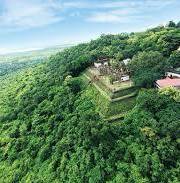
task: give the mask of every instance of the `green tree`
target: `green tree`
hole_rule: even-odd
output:
[[[177,28],[180,28],[180,20],[176,25]]]
[[[169,59],[169,63],[173,68],[177,68],[180,67],[180,51],[175,51],[170,55]]]
[[[176,27],[176,26],[175,22],[171,21],[170,20],[167,24],[167,27]]]
[[[156,51],[156,52],[151,51],[149,52],[141,52],[135,56],[133,58],[129,65],[129,68],[131,72],[132,77],[134,81],[137,86],[146,87],[152,87],[154,83],[155,80],[161,78],[169,67],[167,60],[162,55],[162,54]]]

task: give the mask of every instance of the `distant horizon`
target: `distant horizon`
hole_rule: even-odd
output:
[[[98,37],[102,34],[116,34],[124,32],[130,33],[131,32],[140,32],[153,27],[166,23],[171,20],[176,22],[180,20],[180,13],[179,15],[180,4],[180,0],[110,0],[101,0],[101,3],[97,0],[29,0],[2,0],[0,3],[0,55],[19,51],[43,48],[50,47],[54,45],[69,44],[87,42]]]
[[[62,47],[67,45],[68,46],[72,46],[80,43],[73,43],[75,44],[71,43],[66,43],[62,44],[56,45],[51,45],[43,47],[26,48],[22,48],[11,50],[7,50],[3,52],[2,53],[0,49],[0,56],[6,55],[5,56],[9,54],[24,53],[29,52],[38,51],[46,49],[54,48],[58,47]]]

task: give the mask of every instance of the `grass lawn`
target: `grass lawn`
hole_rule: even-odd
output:
[[[135,105],[136,99],[135,95],[134,97],[126,98],[126,99],[115,102],[111,102],[108,107],[107,117],[108,116],[112,116],[117,115],[123,113],[125,113],[132,109]]]

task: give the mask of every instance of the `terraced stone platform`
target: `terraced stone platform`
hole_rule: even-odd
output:
[[[83,73],[83,77],[99,92],[99,97],[97,94],[96,97],[96,101],[100,101],[98,103],[100,110],[101,114],[109,121],[115,121],[119,119],[122,119],[126,112],[130,110],[134,107],[135,103],[135,99],[138,92],[138,89],[133,85],[131,81],[128,83],[121,83],[113,87],[104,82],[104,80],[100,78],[101,79],[95,80],[94,77],[95,76],[89,69]],[[105,99],[98,99],[102,97]]]

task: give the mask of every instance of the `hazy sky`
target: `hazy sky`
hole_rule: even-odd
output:
[[[103,33],[117,33],[124,32],[141,31],[154,26],[165,23],[170,20],[176,21],[180,20],[180,0],[0,0],[0,53],[2,53],[16,49],[24,49],[44,47],[61,44],[86,41],[97,37]]]

